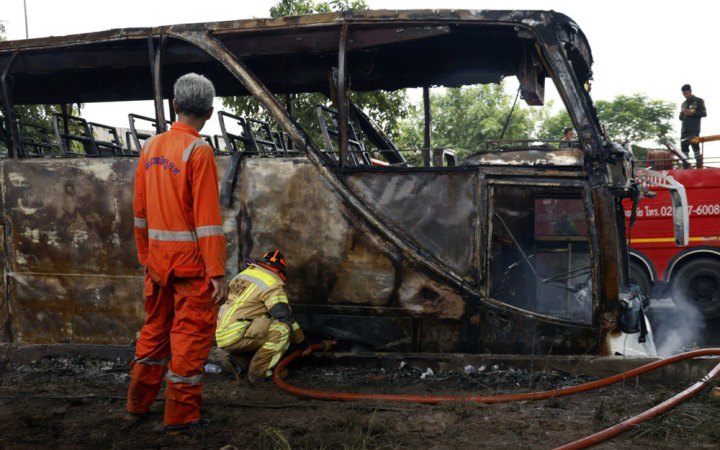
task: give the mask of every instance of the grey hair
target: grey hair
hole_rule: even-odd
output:
[[[177,106],[177,112],[187,114],[196,117],[202,117],[208,114],[212,108],[213,100],[215,96],[215,90],[211,81],[204,76],[193,73],[188,73],[179,78],[174,85],[174,95]]]

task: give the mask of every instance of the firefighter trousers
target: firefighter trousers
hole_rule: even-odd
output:
[[[146,414],[158,395],[164,376],[166,380],[164,421],[167,426],[199,421],[200,417],[203,367],[212,346],[217,317],[217,307],[211,298],[212,292],[211,284],[204,278],[174,278],[165,286],[161,286],[146,274],[145,287],[145,302],[146,318],[136,345],[136,355],[131,367],[131,378],[126,409],[133,414]]]
[[[272,376],[272,370],[278,363],[283,354],[289,346],[290,340],[290,327],[286,324],[274,319],[260,317],[252,321],[241,339],[222,349],[232,354],[241,354],[254,353],[248,371],[249,379],[260,379]]]

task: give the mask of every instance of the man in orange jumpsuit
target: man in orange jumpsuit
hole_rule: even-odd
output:
[[[215,93],[212,83],[205,77],[190,73],[179,78],[174,87],[174,107],[179,117],[169,131],[152,137],[146,142],[140,155],[135,178],[134,211],[135,235],[139,260],[145,267],[145,308],[147,316],[137,342],[127,403],[128,418],[139,418],[147,414],[159,391],[164,376],[166,381],[164,422],[168,431],[181,431],[195,428],[207,423],[200,420],[201,389],[204,364],[211,348],[216,324],[218,306],[226,300],[228,287],[224,280],[226,259],[225,244],[219,201],[217,170],[212,149],[198,134],[213,113],[212,103]]]

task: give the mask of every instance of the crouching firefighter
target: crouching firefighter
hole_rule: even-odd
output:
[[[286,276],[286,262],[280,251],[276,249],[265,254],[261,259],[252,262],[231,281],[228,301],[224,309],[220,312],[215,336],[218,347],[229,353],[228,360],[223,365],[233,372],[240,382],[237,366],[244,366],[243,362],[252,355],[247,371],[249,382],[256,382],[272,376],[272,371],[290,344],[298,344],[304,341],[304,334],[292,315],[285,290]]]

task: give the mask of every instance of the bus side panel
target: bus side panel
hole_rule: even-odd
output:
[[[129,344],[142,324],[143,309],[142,272],[135,255],[132,210],[133,177],[136,159],[79,159],[56,161],[6,161],[3,181],[6,193],[5,213],[10,227],[7,244],[11,289],[10,303],[14,314],[14,335],[18,343],[54,343],[63,342],[109,344]]]
[[[348,183],[383,220],[398,229],[402,229],[418,247],[427,249],[429,253],[450,266],[456,273],[478,283],[479,264],[477,252],[479,236],[478,209],[480,201],[477,197],[479,179],[476,172],[439,173],[435,172],[403,173],[352,173],[347,178]]]
[[[134,176],[137,159],[125,158],[84,159],[4,161],[3,188],[5,192],[6,242],[10,292],[9,301],[0,303],[0,323],[7,322],[7,302],[13,311],[13,335],[18,343],[74,343],[127,345],[133,342],[144,321],[143,272],[137,260],[134,242],[132,201]],[[238,271],[236,219],[232,217],[240,206],[234,204],[232,209],[223,211],[228,239],[228,265],[230,270]],[[217,161],[221,177],[226,165],[226,159]]]
[[[0,223],[0,342],[8,342],[10,339],[10,330],[11,326],[10,321],[10,316],[7,287],[6,278],[7,280],[6,267],[7,262],[6,259],[5,234],[5,225]]]

